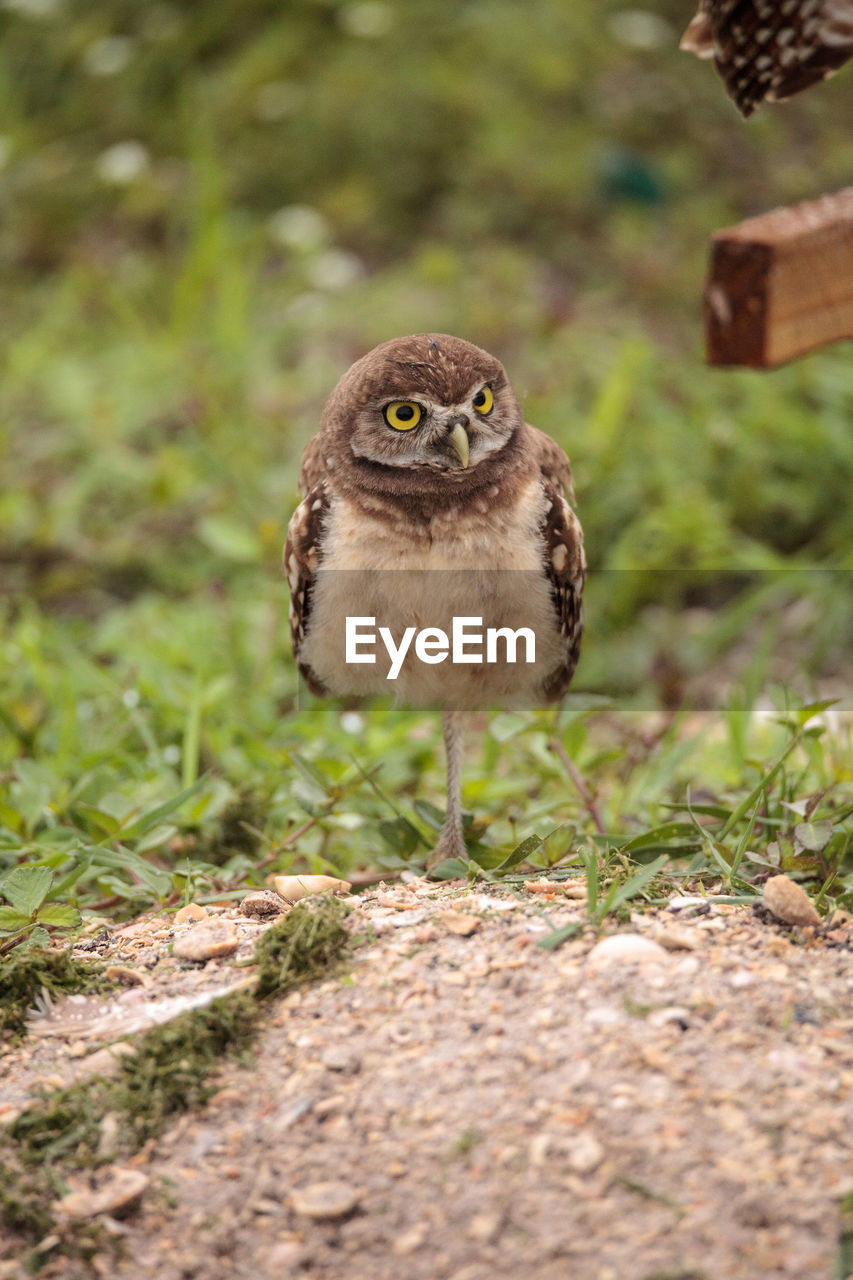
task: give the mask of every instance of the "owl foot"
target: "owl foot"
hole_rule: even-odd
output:
[[[445,825],[435,849],[431,852],[427,860],[426,866],[427,872],[431,871],[442,862],[449,859],[457,859],[467,864],[468,859],[464,837],[460,827]]]

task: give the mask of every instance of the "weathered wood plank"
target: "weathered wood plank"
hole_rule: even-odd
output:
[[[816,200],[776,210],[717,232],[712,239],[710,273],[703,293],[707,358],[710,364],[771,368],[829,343],[853,338],[853,186]]]

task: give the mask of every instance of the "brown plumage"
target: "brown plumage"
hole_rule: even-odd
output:
[[[853,0],[700,0],[700,6],[681,41],[681,48],[703,58],[713,58],[727,90],[745,117],[750,115],[762,101],[782,101],[833,75],[853,54]]]
[[[305,450],[299,481],[304,496],[290,523],[283,561],[291,590],[291,625],[294,651],[303,677],[314,694],[388,694],[416,705],[436,704],[442,708],[448,757],[448,817],[434,860],[464,854],[459,790],[460,712],[492,703],[549,701],[564,694],[577,663],[582,630],[581,601],[585,570],[581,529],[569,504],[571,473],[567,456],[549,437],[525,423],[501,363],[478,347],[448,335],[426,334],[393,340],[368,353],[347,371],[330,397],[318,433]],[[450,635],[454,617],[481,617],[484,628],[533,629],[536,639],[535,662],[510,662],[509,643],[501,661],[476,664],[420,661],[408,652],[392,685],[388,679],[390,662],[377,645],[375,665],[345,662],[344,635],[346,617],[371,617],[398,638],[407,626],[441,629]]]

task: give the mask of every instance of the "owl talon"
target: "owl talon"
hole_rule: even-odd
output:
[[[427,859],[426,868],[429,873],[444,861],[451,859],[458,859],[467,865],[468,857],[465,842],[461,832],[454,829],[450,831],[443,831],[438,843]]]

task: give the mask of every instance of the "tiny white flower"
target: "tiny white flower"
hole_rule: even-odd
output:
[[[137,708],[141,700],[139,691],[135,688],[128,688],[122,695],[122,702],[126,708],[131,709]]]
[[[341,26],[348,34],[363,38],[378,38],[386,34],[393,25],[394,14],[390,5],[379,0],[361,0],[361,2],[346,4],[339,14],[339,21]]]
[[[260,87],[255,96],[254,107],[256,118],[266,122],[275,122],[283,119],[294,112],[303,100],[303,91],[299,86],[285,81],[272,81]]]
[[[365,722],[362,716],[358,712],[352,711],[346,711],[341,714],[340,723],[345,732],[355,735],[362,733],[365,727]]]
[[[84,70],[91,75],[104,77],[113,75],[123,70],[130,60],[134,45],[133,39],[123,36],[107,36],[94,41],[83,54],[82,62]]]
[[[177,745],[171,744],[165,747],[162,753],[164,762],[170,765],[175,765],[181,762],[182,754],[181,750]]]
[[[309,281],[316,288],[329,291],[342,290],[353,284],[362,274],[362,266],[360,260],[354,255],[343,250],[329,249],[316,257],[310,264],[308,270]]]
[[[127,141],[112,145],[101,153],[96,162],[96,169],[99,176],[103,181],[117,185],[126,185],[134,181],[149,167],[149,154],[147,148],[139,141]]]
[[[268,223],[271,237],[284,247],[307,252],[318,250],[328,242],[329,228],[326,220],[320,212],[308,206],[290,205],[280,209],[271,216]]]
[[[60,7],[59,0],[1,0],[0,7],[9,11],[17,13],[22,16],[39,19],[49,18],[55,15]]]
[[[336,815],[332,819],[332,823],[337,827],[346,830],[355,830],[361,827],[364,823],[364,819],[360,814],[354,813],[341,813]]]
[[[319,292],[314,291],[298,294],[282,311],[287,320],[305,325],[324,320],[328,304],[325,296]]]
[[[611,33],[618,42],[629,48],[648,51],[674,44],[674,31],[670,24],[658,14],[642,9],[627,9],[615,12],[607,22]]]

